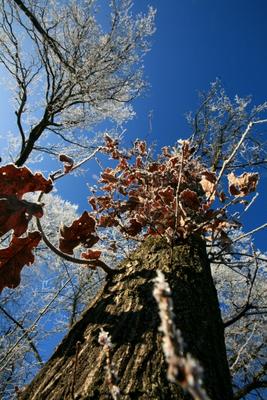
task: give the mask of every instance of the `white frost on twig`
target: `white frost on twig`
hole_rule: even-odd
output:
[[[209,400],[209,398],[201,385],[202,381],[202,376],[203,370],[199,363],[189,354],[184,355],[184,342],[180,331],[176,327],[174,321],[173,305],[170,288],[162,272],[157,269],[157,276],[154,281],[155,283],[153,294],[158,304],[161,323],[159,330],[163,333],[162,346],[166,362],[168,365],[167,377],[169,381],[177,383],[185,390],[191,394],[194,400]]]
[[[112,362],[111,361],[110,352],[113,346],[112,343],[109,333],[107,332],[102,328],[101,329],[98,339],[99,344],[103,347],[103,350],[105,354],[106,360],[106,380],[113,400],[118,400],[121,398],[120,394],[120,390],[118,386],[116,384],[118,380],[117,374],[115,373]]]

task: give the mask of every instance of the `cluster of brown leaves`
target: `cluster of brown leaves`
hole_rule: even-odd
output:
[[[20,283],[20,273],[24,265],[28,265],[34,262],[34,257],[31,250],[36,247],[41,239],[41,234],[37,231],[28,233],[24,238],[19,237],[27,232],[29,222],[33,216],[40,218],[43,214],[42,205],[24,200],[23,195],[29,192],[41,191],[47,193],[52,189],[52,184],[50,180],[46,180],[40,173],[33,174],[27,167],[17,168],[13,163],[0,168],[0,237],[12,230],[13,233],[8,247],[0,249],[0,291],[5,287],[15,288]]]
[[[127,154],[118,150],[118,142],[107,136],[104,151],[117,161],[117,165],[113,168],[107,168],[101,173],[100,186],[103,195],[93,196],[89,200],[99,227],[115,227],[129,237],[135,237],[139,235],[164,235],[170,240],[185,239],[193,233],[205,234],[213,231],[224,243],[227,237],[226,230],[241,225],[235,221],[229,221],[223,204],[227,198],[226,193],[218,191],[216,174],[208,170],[194,158],[194,151],[188,141],[181,141],[178,147],[172,152],[168,147],[164,147],[157,161],[152,161],[148,155],[146,143],[138,140]],[[230,184],[229,193],[237,197],[243,196],[255,190],[258,177],[254,174],[244,174],[240,177],[235,177],[233,173],[228,176]],[[216,201],[216,209],[212,208]]]
[[[128,237],[134,237],[152,235],[164,235],[170,241],[186,239],[190,234],[216,235],[224,246],[228,242],[227,229],[241,225],[227,218],[225,203],[228,195],[218,191],[216,174],[206,169],[194,156],[194,151],[188,141],[181,141],[178,147],[172,150],[165,146],[157,160],[152,160],[148,153],[147,146],[144,141],[137,140],[129,151],[121,151],[117,141],[106,134],[105,145],[100,149],[116,161],[116,166],[102,171],[99,183],[100,196],[96,194],[88,200],[94,210],[90,213],[85,212],[69,226],[63,226],[60,230],[59,248],[62,253],[71,254],[78,245],[86,249],[80,256],[86,260],[96,260],[102,255],[99,249],[91,249],[100,239],[96,229],[115,228]],[[0,168],[0,237],[12,230],[12,236],[8,247],[0,249],[0,291],[5,287],[15,287],[19,284],[21,268],[34,262],[32,250],[37,246],[42,236],[38,231],[27,233],[28,224],[32,216],[43,217],[43,204],[33,203],[22,198],[25,193],[39,191],[47,193],[52,189],[52,181],[46,179],[39,173],[34,174],[26,167],[18,168],[11,164]],[[259,175],[245,173],[239,177],[231,173],[228,177],[230,195],[234,197],[234,202],[242,202],[242,198],[256,189]],[[67,156],[61,155],[60,159],[64,164],[64,172],[68,173],[73,169],[74,161]]]

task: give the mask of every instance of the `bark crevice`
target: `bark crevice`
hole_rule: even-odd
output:
[[[119,385],[123,399],[139,399],[144,400],[153,399],[184,400],[192,398],[176,385],[168,382],[166,376],[166,367],[161,347],[161,335],[158,329],[160,323],[157,305],[152,295],[153,283],[157,268],[162,271],[171,287],[177,326],[181,331],[188,351],[199,360],[204,369],[204,385],[212,400],[230,400],[232,396],[230,377],[226,357],[223,328],[216,292],[212,279],[204,242],[196,237],[174,246],[171,264],[170,248],[163,239],[148,238],[120,267],[120,273],[110,277],[101,291],[61,343],[49,361],[23,393],[20,400],[40,400],[44,399],[53,400],[71,399],[71,381],[73,374],[77,341],[81,342],[74,388],[75,400],[98,399],[102,400],[111,398],[105,380],[105,358],[98,341],[100,327],[109,332],[113,343],[112,359],[120,380]]]

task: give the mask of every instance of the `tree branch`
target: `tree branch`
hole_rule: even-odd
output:
[[[88,267],[94,269],[98,267],[102,268],[108,275],[115,274],[117,271],[107,266],[103,261],[99,260],[91,260],[89,261],[73,257],[61,251],[52,244],[46,236],[42,228],[39,218],[36,218],[37,227],[40,232],[45,243],[49,248],[52,251],[57,255],[62,258],[70,262]]]
[[[32,339],[27,331],[22,324],[18,321],[11,315],[0,305],[0,310],[17,326],[21,329],[25,336],[37,360],[40,364],[41,365],[43,365],[43,362],[39,352],[38,351]]]
[[[14,0],[14,1],[17,5],[24,13],[30,20],[35,28],[41,35],[43,38],[48,44],[51,49],[65,67],[73,73],[75,72],[75,68],[69,65],[63,56],[59,49],[59,45],[57,41],[53,38],[45,31],[36,17],[25,5],[21,0]]]

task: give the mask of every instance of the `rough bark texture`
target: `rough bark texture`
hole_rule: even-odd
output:
[[[111,399],[105,379],[105,357],[98,342],[98,337],[101,326],[110,333],[114,347],[112,353],[112,359],[118,374],[122,399],[139,399],[144,400],[153,399],[184,400],[192,398],[183,392],[177,385],[169,383],[166,378],[166,366],[161,348],[161,335],[158,329],[159,324],[158,309],[152,294],[155,272],[157,268],[163,272],[172,290],[176,323],[181,330],[189,352],[200,361],[205,371],[204,386],[212,400],[232,400],[231,381],[225,351],[223,327],[220,314],[216,292],[212,279],[204,243],[198,239],[193,239],[174,247],[172,257],[170,249],[164,240],[148,238],[120,267],[120,273],[108,279],[103,289],[73,327],[48,362],[20,397],[21,400],[101,399]],[[74,379],[76,345],[77,341],[81,341],[76,369],[76,374]],[[71,393],[73,388],[74,397]]]

